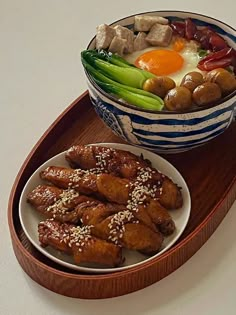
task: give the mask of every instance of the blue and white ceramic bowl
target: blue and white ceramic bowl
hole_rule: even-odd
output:
[[[236,103],[236,91],[229,95],[214,106],[195,109],[187,112],[153,111],[149,111],[143,110],[131,105],[126,105],[100,89],[86,72],[88,83],[89,95],[97,113],[107,126],[111,128],[115,133],[131,144],[160,153],[175,153],[185,151],[197,147],[206,143],[222,133],[227,129],[234,118],[234,110]],[[171,20],[178,20],[185,19],[189,17],[199,26],[204,26],[209,25],[226,39],[230,46],[236,49],[236,30],[224,23],[211,17],[193,13],[178,11],[154,11],[140,14],[155,15],[166,17]],[[119,24],[127,27],[131,27],[134,21],[134,15],[120,20],[111,25],[115,25]],[[95,48],[95,36],[87,48],[91,49]]]

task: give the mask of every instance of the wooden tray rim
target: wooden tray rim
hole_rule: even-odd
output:
[[[9,198],[8,207],[8,223],[11,235],[16,243],[17,247],[21,248],[25,255],[32,260],[35,264],[39,266],[43,269],[51,272],[58,275],[63,275],[71,278],[72,279],[80,279],[87,280],[85,279],[93,280],[111,278],[118,278],[128,274],[136,272],[142,269],[148,268],[151,265],[156,264],[182,247],[193,239],[208,223],[210,219],[215,213],[219,207],[224,201],[229,193],[236,182],[236,175],[231,183],[219,201],[200,224],[189,234],[181,241],[177,245],[173,245],[168,251],[157,257],[153,259],[138,266],[135,266],[129,269],[122,271],[106,274],[76,274],[63,271],[57,269],[49,266],[40,261],[31,254],[22,244],[20,240],[14,227],[13,216],[13,202],[16,191],[21,177],[28,163],[39,147],[56,126],[59,121],[63,120],[73,107],[79,104],[82,99],[88,95],[88,91],[86,91],[72,102],[58,117],[49,127],[43,134],[36,143],[26,158],[21,167],[16,177],[11,190]]]

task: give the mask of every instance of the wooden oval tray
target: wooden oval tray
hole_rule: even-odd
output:
[[[35,169],[52,156],[66,149],[74,144],[83,144],[101,142],[123,142],[109,130],[98,117],[91,105],[87,91],[69,106],[48,129],[32,150],[18,173],[9,198],[8,219],[13,248],[20,265],[31,278],[41,285],[57,293],[71,297],[93,299],[112,297],[122,295],[138,290],[154,283],[165,277],[186,262],[208,239],[220,223],[236,198],[236,122],[232,123],[226,132],[206,145],[185,153],[163,156],[168,160],[181,172],[189,187],[192,200],[192,206],[190,220],[183,234],[176,244],[168,251],[152,260],[127,270],[110,274],[98,275],[92,275],[79,273],[58,265],[44,256],[33,247],[26,237],[20,225],[18,207],[21,192],[26,182]]]

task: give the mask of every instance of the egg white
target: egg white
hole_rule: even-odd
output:
[[[200,58],[194,45],[188,44],[190,45],[186,45],[180,52],[177,52],[183,57],[184,61],[183,65],[181,69],[177,71],[167,75],[168,77],[172,78],[175,82],[177,86],[180,84],[184,75],[190,72],[195,71],[202,73],[197,67],[198,61],[199,63]],[[137,58],[141,55],[149,51],[156,50],[174,50],[170,48],[172,47],[156,47],[152,46],[154,47],[148,47],[148,48],[125,55],[125,56],[122,57],[129,62],[129,63],[134,64]]]

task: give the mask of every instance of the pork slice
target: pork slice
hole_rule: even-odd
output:
[[[160,24],[166,25],[169,23],[168,19],[164,18],[165,17],[156,16],[138,15],[134,17],[134,30],[137,31],[149,31],[153,25],[157,23]]]
[[[98,26],[97,25],[96,31],[97,29],[96,38],[96,49],[104,49],[108,48],[112,40],[116,33],[114,29],[106,24],[102,24]]]
[[[152,27],[145,40],[153,46],[160,46],[164,47],[168,46],[172,38],[172,28],[168,25],[162,25],[157,23],[152,26]]]
[[[123,39],[127,40],[127,44],[125,48],[125,53],[129,53],[133,52],[134,48],[134,32],[129,29],[120,25],[118,25],[114,27],[115,33],[116,31],[116,36],[117,36]]]
[[[150,45],[146,40],[146,36],[148,35],[144,32],[139,32],[135,38],[134,41],[134,51],[137,51],[142,50],[150,46]]]
[[[125,50],[127,47],[127,40],[117,36],[114,36],[112,40],[108,50],[110,51],[108,52],[116,53],[121,56],[124,54]]]

